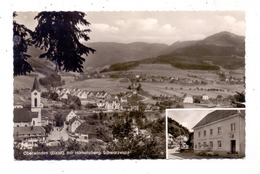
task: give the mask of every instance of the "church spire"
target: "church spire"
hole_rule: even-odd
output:
[[[35,75],[35,77],[32,89],[30,90],[32,91],[37,90],[39,93],[41,91],[39,87],[39,85],[37,77]]]

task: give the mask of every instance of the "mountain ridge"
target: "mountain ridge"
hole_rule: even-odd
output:
[[[171,64],[174,66],[179,63],[194,64],[191,66],[202,65],[206,65],[210,62],[217,66],[234,69],[233,65],[234,61],[231,61],[224,64],[222,63],[226,60],[234,60],[240,65],[236,67],[244,66],[243,60],[239,60],[238,58],[243,59],[245,54],[245,37],[241,36],[225,31],[223,31],[209,36],[201,40],[181,41],[177,41],[170,45],[159,43],[134,42],[130,43],[104,42],[87,42],[82,44],[97,50],[94,54],[85,55],[84,69],[86,70],[92,67],[100,68],[119,63],[124,63],[136,61],[142,63],[166,63]],[[33,47],[29,47],[28,52],[33,58],[32,63],[37,65],[37,58],[43,51]]]

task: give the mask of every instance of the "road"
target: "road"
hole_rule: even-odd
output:
[[[67,125],[65,123],[64,126],[62,130],[58,130],[60,129],[56,127],[54,127],[54,130],[48,135],[47,140],[60,140],[61,138],[65,141],[69,140],[68,139],[68,134],[66,130],[67,129]]]
[[[176,149],[168,149],[168,159],[186,159],[176,155],[179,154],[179,152],[176,152]]]

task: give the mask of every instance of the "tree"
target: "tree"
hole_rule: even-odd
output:
[[[64,124],[64,119],[62,115],[60,114],[56,114],[54,117],[55,123],[56,121],[56,126],[58,127],[62,127]]]
[[[94,53],[95,50],[82,44],[79,40],[82,39],[87,42],[90,39],[88,33],[92,30],[88,29],[81,29],[80,25],[84,27],[91,25],[85,18],[86,14],[82,12],[73,11],[75,12],[40,12],[34,19],[38,20],[38,24],[35,29],[33,37],[33,44],[46,52],[42,54],[41,53],[40,58],[46,58],[52,61],[56,64],[56,71],[60,70],[78,72],[83,72],[83,63],[86,59],[81,56],[85,55],[87,56],[90,52]]]
[[[27,59],[31,57],[31,56],[27,54],[28,45],[29,46],[31,45],[31,41],[30,37],[32,33],[32,31],[27,28],[23,25],[18,24],[14,19],[13,21],[13,43],[14,41],[13,50],[13,60],[14,70],[13,75],[16,76],[21,75],[25,75],[33,70],[31,66],[27,61]],[[17,15],[14,11],[13,16],[13,17],[17,16]]]
[[[56,92],[52,92],[50,95],[50,99],[56,101],[58,100],[58,94]]]
[[[140,83],[139,83],[136,89],[139,93],[142,89],[142,87]]]

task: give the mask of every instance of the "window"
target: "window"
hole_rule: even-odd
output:
[[[35,107],[37,107],[37,97],[36,99],[35,97],[34,102]]]
[[[16,126],[19,127],[19,125]]]
[[[218,127],[218,134],[222,133],[221,132],[221,127]]]
[[[198,146],[198,148],[201,148],[201,145],[199,141]]]
[[[213,135],[213,129],[210,129],[210,135]]]
[[[198,132],[198,137],[200,137],[200,132]]]
[[[204,136],[206,136],[206,130],[204,130]]]
[[[218,141],[218,147],[222,147],[221,141]]]
[[[197,149],[197,145],[195,145],[195,149]]]
[[[33,125],[35,125],[35,121],[33,121]]]
[[[213,146],[213,141],[211,141],[209,142],[211,149]]]
[[[235,123],[232,123],[231,126],[231,131],[235,131]]]
[[[207,147],[206,142],[203,142],[203,147],[206,148]]]

